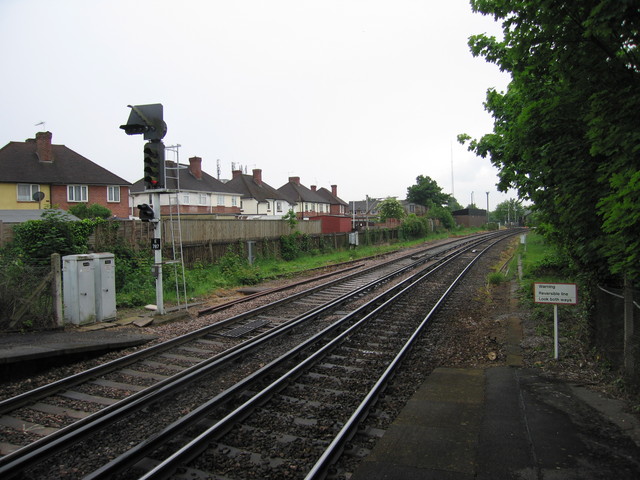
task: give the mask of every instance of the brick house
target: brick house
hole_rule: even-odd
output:
[[[63,145],[52,144],[52,132],[38,132],[34,139],[28,139],[24,142],[10,142],[0,150],[0,209],[6,210],[19,209],[28,210],[53,207],[65,210],[80,203],[99,204],[109,209],[115,217],[129,217],[129,189],[130,183]],[[39,201],[33,195],[37,192],[42,192],[43,198]]]
[[[177,213],[178,207],[181,214],[202,214],[237,215],[241,213],[240,202],[242,194],[213,177],[202,170],[202,158],[196,156],[189,158],[189,165],[179,164],[169,161],[165,162],[165,185],[169,191],[160,195],[161,214]],[[137,216],[137,205],[145,203],[151,205],[151,191],[145,191],[144,182],[142,178],[131,186],[131,201],[132,215]]]
[[[316,186],[311,185],[311,190],[316,192],[329,203],[329,213],[332,215],[346,215],[348,204],[337,196],[337,185],[331,185],[331,191],[323,187],[317,190],[316,191]]]
[[[306,187],[300,183],[300,177],[289,177],[289,182],[276,190],[285,197],[294,210],[299,219],[313,217],[321,215],[330,213],[330,203],[316,191],[314,185],[313,190]]]
[[[242,215],[253,216],[257,215],[263,218],[274,218],[281,219],[293,207],[288,201],[286,197],[277,190],[263,181],[261,169],[253,169],[252,175],[243,174],[241,170],[234,170],[232,173],[232,179],[226,183],[226,186],[235,191],[242,192],[241,203],[241,207]]]

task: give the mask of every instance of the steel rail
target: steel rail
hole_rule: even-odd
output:
[[[318,286],[313,287],[288,297],[228,318],[186,334],[135,352],[128,355],[108,362],[71,376],[64,378],[13,397],[0,401],[0,415],[29,404],[37,400],[101,375],[136,362],[147,357],[175,347],[194,339],[208,334],[234,323],[271,309],[275,306],[287,304],[312,293],[359,276],[363,276],[407,257],[403,257],[399,259],[395,259],[380,265],[372,266],[353,274],[330,281]],[[431,247],[423,252],[435,249]]]
[[[144,390],[128,397],[113,405],[104,408],[62,429],[5,456],[0,459],[0,474],[8,478],[15,475],[35,461],[44,459],[91,435],[94,430],[103,428],[118,421],[135,409],[142,408],[190,382],[194,381],[213,370],[246,354],[260,344],[278,336],[323,313],[339,307],[350,298],[359,295],[375,286],[413,268],[418,264],[426,262],[430,257],[424,257],[372,281],[323,305],[319,306],[292,320],[261,335],[236,346],[220,354],[191,367]],[[251,312],[264,308],[260,307]]]
[[[84,480],[108,479],[121,472],[126,468],[134,464],[156,448],[178,435],[183,431],[199,421],[210,411],[227,402],[270,373],[292,359],[301,355],[304,351],[325,338],[334,331],[353,321],[360,315],[367,315],[375,305],[394,295],[399,291],[418,280],[412,277],[401,282],[327,327],[321,331],[226,390],[167,427],[161,432],[132,448],[96,471],[86,476]],[[450,261],[450,257],[446,256],[416,275],[423,276],[437,270],[441,265]],[[463,252],[453,254],[455,257]]]
[[[432,317],[438,310],[479,258],[503,239],[499,239],[486,247],[476,256],[469,263],[461,272],[431,309],[377,381],[373,387],[343,426],[330,444],[306,476],[304,480],[317,480],[325,477],[328,470],[343,451],[345,445],[353,436],[358,426],[366,416],[369,410],[386,387],[407,354],[421,335]]]
[[[145,480],[169,478],[179,466],[187,464],[203,452],[209,443],[224,434],[233,424],[247,416],[256,406],[264,403],[268,398],[288,384],[292,379],[297,377],[342,342],[355,331],[361,327],[383,309],[388,307],[400,297],[410,292],[417,283],[421,282],[459,256],[474,247],[470,246],[463,251],[455,253],[425,273],[415,275],[419,278],[411,278],[402,283],[401,287],[388,298],[366,315],[280,377],[216,423],[155,467],[140,478]],[[448,288],[446,295],[451,291],[452,287]],[[170,432],[164,434],[167,438]],[[445,299],[441,299],[438,303],[439,304]]]

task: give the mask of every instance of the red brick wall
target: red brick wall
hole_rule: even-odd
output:
[[[318,220],[322,222],[322,234],[335,233],[343,233],[352,231],[352,222],[351,218],[343,216],[330,216],[324,215],[310,219],[313,220]]]
[[[87,205],[98,204],[107,207],[112,213],[112,215],[122,218],[128,218],[130,214],[128,204],[129,188],[124,186],[120,187],[120,203],[107,202],[107,186],[88,186],[88,194]],[[66,210],[78,203],[76,202],[67,202],[67,185],[51,185],[51,203],[53,207],[57,207]]]

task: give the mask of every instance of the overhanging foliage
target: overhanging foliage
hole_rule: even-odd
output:
[[[512,79],[506,92],[488,91],[485,107],[494,117],[493,132],[471,142],[470,149],[490,160],[499,170],[499,189],[516,188],[520,196],[533,202],[550,238],[567,247],[567,252],[581,268],[597,279],[626,275],[637,284],[640,280],[640,175],[640,57],[637,46],[640,35],[640,11],[636,1],[626,0],[475,0],[470,2],[474,11],[493,16],[502,23],[504,40],[478,34],[470,39],[471,51],[511,74]]]

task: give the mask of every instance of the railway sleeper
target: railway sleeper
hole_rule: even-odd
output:
[[[243,424],[241,427],[235,428],[221,439],[225,447],[250,453],[254,459],[279,459],[289,461],[294,460],[307,462],[312,461],[320,455],[322,451],[330,442],[314,436],[293,434],[288,431],[275,431],[271,429],[258,428]]]

